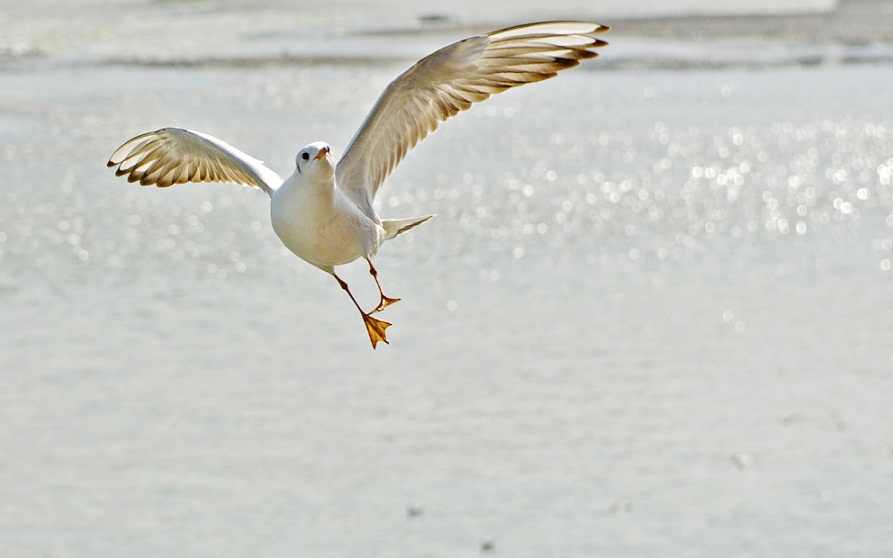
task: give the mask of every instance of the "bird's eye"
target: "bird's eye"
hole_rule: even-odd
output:
[[[302,159],[305,161],[309,160],[310,156],[308,152],[303,152],[301,155]]]

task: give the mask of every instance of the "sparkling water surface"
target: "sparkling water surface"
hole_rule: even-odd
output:
[[[161,190],[129,185],[104,166],[111,152],[128,137],[169,124],[201,130],[231,142],[286,176],[298,147],[323,138],[340,154],[379,92],[406,64],[386,57],[375,63],[156,64],[103,62],[100,45],[77,64],[60,55],[15,58],[0,74],[0,309],[0,557],[228,556],[576,556],[887,556],[893,546],[893,320],[893,119],[893,66],[839,64],[677,71],[604,69],[616,39],[600,59],[553,80],[500,95],[449,122],[410,154],[382,191],[380,213],[390,218],[437,212],[438,218],[384,246],[376,261],[386,291],[404,299],[386,310],[391,344],[373,352],[355,310],[331,278],[292,256],[271,232],[268,199],[259,191],[227,185],[190,185]],[[378,295],[365,267],[356,263],[343,274],[367,307]],[[444,40],[398,39],[401,49]]]

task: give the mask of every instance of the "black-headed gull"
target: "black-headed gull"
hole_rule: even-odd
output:
[[[562,21],[527,24],[468,38],[443,48],[420,60],[389,84],[357,132],[337,165],[329,145],[322,142],[311,143],[297,153],[294,172],[284,180],[260,161],[207,134],[178,128],[166,128],[134,137],[115,151],[107,164],[131,182],[162,187],[189,182],[229,182],[262,188],[271,198],[271,225],[286,247],[302,259],[333,276],[350,297],[361,314],[374,349],[379,341],[387,342],[385,331],[391,324],[371,315],[400,300],[384,295],[372,259],[382,243],[429,220],[433,215],[403,219],[381,219],[372,204],[381,185],[410,149],[435,130],[440,123],[473,105],[509,88],[554,77],[558,72],[578,65],[581,60],[598,56],[594,49],[608,44],[595,36],[610,29],[596,23]],[[380,292],[380,302],[374,310],[365,313],[334,268],[364,258]]]

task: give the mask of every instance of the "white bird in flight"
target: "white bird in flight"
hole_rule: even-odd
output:
[[[271,225],[285,246],[300,258],[332,275],[359,310],[374,349],[381,340],[388,344],[385,331],[391,324],[371,315],[400,300],[384,295],[372,259],[382,243],[429,220],[433,215],[401,219],[381,219],[372,204],[383,182],[411,149],[447,119],[505,89],[554,77],[558,72],[578,65],[581,60],[596,57],[595,49],[608,44],[595,36],[610,29],[606,26],[585,22],[562,21],[526,24],[464,39],[441,49],[415,63],[388,85],[351,141],[337,165],[329,145],[316,141],[301,149],[296,156],[294,172],[285,180],[258,160],[210,135],[180,128],[165,128],[133,137],[114,152],[107,164],[131,182],[162,187],[189,182],[227,182],[262,188],[271,198]],[[334,268],[364,258],[380,292],[380,301],[376,308],[365,313]]]

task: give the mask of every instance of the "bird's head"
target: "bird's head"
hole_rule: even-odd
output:
[[[308,180],[317,181],[328,181],[333,178],[335,169],[335,163],[330,146],[323,142],[315,142],[306,146],[299,151],[296,157],[296,169],[298,173]]]

